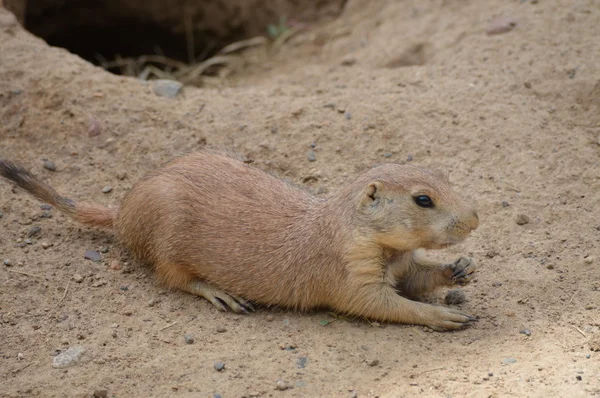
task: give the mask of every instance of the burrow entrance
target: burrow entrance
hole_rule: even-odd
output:
[[[5,6],[14,13],[29,31],[45,40],[49,45],[62,47],[96,65],[101,66],[116,74],[134,74],[127,61],[145,56],[142,63],[164,69],[173,69],[184,64],[190,65],[206,60],[230,43],[262,35],[268,37],[282,27],[282,21],[312,23],[339,15],[346,0],[317,0],[308,2],[300,0],[106,0],[4,0]]]

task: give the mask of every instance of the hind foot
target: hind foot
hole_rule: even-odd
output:
[[[255,310],[254,306],[248,301],[236,295],[220,290],[213,286],[199,280],[194,280],[188,284],[184,290],[190,293],[203,297],[212,303],[215,307],[221,311],[226,311],[229,309],[237,313],[247,313]]]

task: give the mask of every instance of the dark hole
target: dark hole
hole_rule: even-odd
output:
[[[244,38],[244,29],[237,29],[229,32],[227,36],[210,35],[210,31],[204,30],[195,32],[191,41],[186,37],[185,30],[180,25],[175,29],[140,18],[134,10],[119,9],[109,2],[97,4],[88,1],[72,2],[62,7],[45,8],[42,12],[35,6],[36,0],[29,0],[25,16],[25,25],[29,31],[45,40],[49,45],[64,48],[71,52],[96,65],[102,66],[114,73],[119,74],[124,73],[123,64],[115,60],[153,55],[187,63],[200,62],[210,57],[223,47],[232,41]],[[150,60],[137,64],[140,68],[147,65],[153,65],[165,70],[165,63]],[[193,42],[193,48],[187,47]],[[114,66],[118,62],[122,66]]]

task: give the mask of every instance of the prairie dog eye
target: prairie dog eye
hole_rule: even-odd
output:
[[[426,208],[430,208],[434,207],[434,205],[433,201],[429,196],[425,195],[418,195],[413,198],[415,202],[419,207]]]

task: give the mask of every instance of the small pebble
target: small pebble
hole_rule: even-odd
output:
[[[494,375],[493,372],[488,372],[488,376],[491,377],[495,376]]]
[[[520,333],[525,335],[527,336],[531,336],[531,330],[527,328],[523,328],[525,329],[520,330]]]
[[[413,155],[409,154],[407,157],[407,161],[409,161],[409,162],[413,160]]]
[[[23,353],[18,353],[17,355],[17,359],[19,360],[23,360],[24,358],[24,357]]]
[[[224,370],[225,366],[226,365],[222,362],[215,362],[214,365],[215,370],[219,371],[219,372]]]
[[[514,358],[510,357],[506,358],[502,361],[505,364],[512,364],[517,362],[518,361]]]
[[[325,108],[327,108],[334,109],[335,107],[335,103],[328,103],[322,106]]]
[[[91,250],[86,250],[84,254],[84,258],[95,262],[99,262],[102,260],[102,256],[97,251]]]
[[[223,333],[227,331],[227,329],[223,326],[218,326],[216,330],[219,333]]]
[[[217,393],[214,393],[213,396],[213,398],[222,398],[221,394]]]
[[[297,367],[300,368],[305,368],[308,361],[308,358],[306,357],[299,357],[296,362]]]
[[[501,203],[502,207],[506,207],[505,208],[510,206],[509,202],[505,201],[502,201]]]
[[[516,223],[519,225],[524,225],[529,223],[530,221],[529,217],[527,215],[523,214],[518,214],[516,218]]]
[[[2,218],[4,214],[2,213],[4,212],[0,211],[0,218]]]
[[[486,30],[487,35],[493,35],[505,33],[510,31],[517,26],[517,22],[514,18],[506,17],[500,17],[491,21]]]
[[[554,265],[550,263],[546,265],[546,268],[550,270],[554,269]]]
[[[42,244],[42,248],[45,249],[49,249],[47,248],[51,247],[51,244],[47,243],[48,242],[43,242]]]
[[[349,112],[345,112],[344,115],[345,119],[350,120],[352,117],[351,113]]]
[[[586,305],[585,309],[588,310],[592,310],[597,308],[596,305],[591,304],[587,304],[589,305]]]
[[[183,87],[183,84],[177,81],[166,79],[159,79],[154,81],[153,88],[155,94],[159,96],[170,98],[175,98],[180,92]]]
[[[449,305],[455,305],[463,303],[466,299],[465,293],[464,293],[462,289],[452,289],[447,292],[447,293],[445,297],[445,303]]]
[[[12,266],[12,263],[10,259],[4,259],[3,262],[4,265],[8,267]]]
[[[109,248],[105,246],[103,246],[98,250],[102,253],[107,253],[109,252]]]
[[[45,210],[48,211],[52,210],[52,206],[48,204],[41,204],[40,207],[41,210]]]
[[[288,389],[289,387],[287,383],[283,380],[282,379],[278,379],[276,382],[275,389],[279,391],[284,391]]]
[[[116,176],[119,180],[123,180],[127,177],[127,173],[122,171],[121,172],[117,172],[116,175]]]
[[[390,158],[392,157],[392,153],[385,153],[384,156],[386,158]]]
[[[104,389],[94,390],[93,396],[96,398],[103,398],[108,397],[108,390]]]
[[[350,398],[358,398],[358,391],[356,390],[351,390],[350,393]]]
[[[315,152],[313,150],[309,150],[307,154],[307,157],[308,161],[313,162],[317,160]]]
[[[595,258],[593,256],[589,256],[584,259],[584,263],[589,265],[593,263]]]
[[[269,314],[269,315],[266,316],[266,321],[268,322],[272,322],[274,320],[274,316]]]
[[[577,375],[576,378],[579,382],[580,381],[582,380],[582,376],[581,375]]]
[[[33,226],[29,231],[27,235],[30,238],[39,236],[41,232],[41,227],[37,226]]]
[[[112,270],[118,270],[122,269],[122,264],[117,260],[112,260],[109,267]]]
[[[106,193],[110,193],[112,190],[113,189],[112,186],[108,185],[102,188],[102,192],[106,194]]]
[[[81,275],[77,274],[74,274],[72,278],[76,283],[81,283],[84,279]]]
[[[193,344],[195,340],[193,336],[187,334],[183,336],[186,344]]]
[[[368,362],[368,363],[369,366],[374,367],[372,366],[376,366],[380,363],[379,359],[373,359]]]
[[[81,346],[75,346],[69,348],[58,355],[54,357],[53,364],[53,368],[65,368],[74,365],[79,361],[86,351],[85,347]]]
[[[55,163],[49,160],[43,160],[43,167],[46,169],[50,171],[56,171],[56,167]]]

